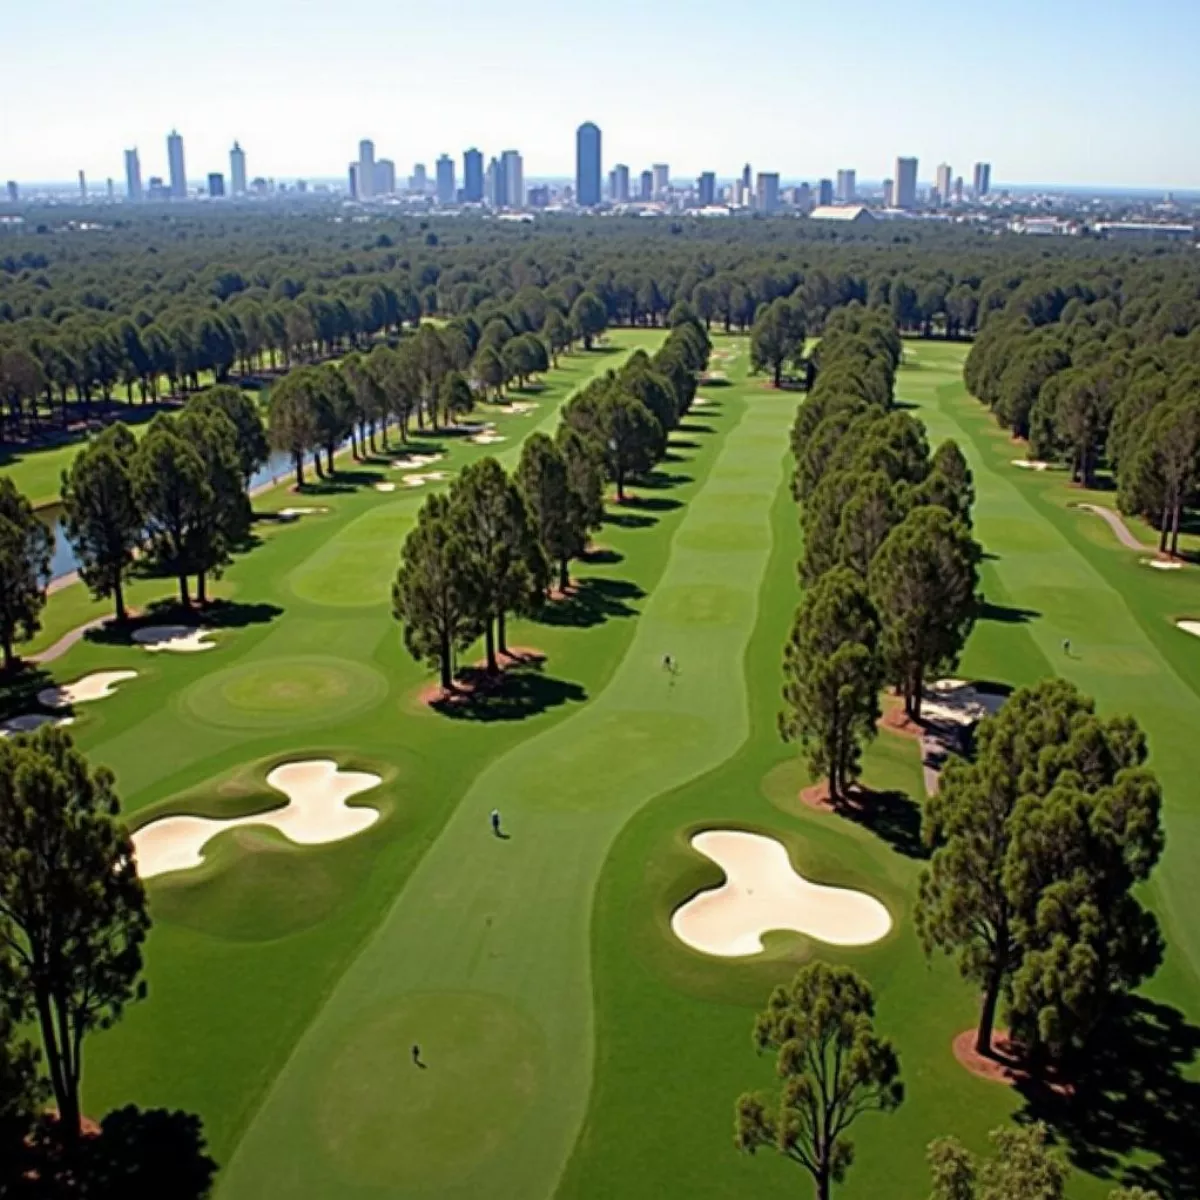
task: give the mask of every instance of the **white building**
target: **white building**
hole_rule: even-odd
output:
[[[831,221],[845,224],[860,225],[874,224],[876,218],[865,206],[859,205],[841,206],[819,206],[813,209],[809,215],[812,220]]]
[[[516,150],[505,150],[501,157],[501,166],[505,183],[505,206],[514,209],[525,208],[525,191],[523,175],[523,161],[521,155]]]

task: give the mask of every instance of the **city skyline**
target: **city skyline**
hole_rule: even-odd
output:
[[[51,0],[15,11],[5,29],[13,45],[55,46],[54,71],[39,54],[15,55],[6,83],[10,94],[37,96],[39,102],[0,129],[0,176],[36,183],[119,176],[121,148],[141,146],[143,172],[167,176],[156,149],[172,124],[186,137],[192,178],[223,167],[234,137],[253,152],[255,176],[341,178],[350,147],[370,125],[397,162],[429,161],[465,146],[521,146],[531,177],[574,176],[574,130],[587,119],[605,131],[605,160],[632,164],[668,160],[680,178],[712,170],[725,177],[747,158],[789,178],[816,180],[852,163],[863,179],[884,179],[897,152],[929,163],[989,160],[1004,166],[996,183],[1184,189],[1200,187],[1200,161],[1192,152],[1191,115],[1200,103],[1200,84],[1187,61],[1200,25],[1200,7],[1173,0],[1117,0],[1100,10],[1067,0],[1048,14],[1028,0],[1015,0],[1001,22],[985,11],[931,0],[881,39],[863,39],[860,30],[888,14],[881,0],[864,0],[853,23],[827,9],[794,11],[773,0],[758,0],[772,36],[761,37],[762,22],[733,22],[716,5],[665,0],[651,12],[617,0],[605,9],[605,23],[635,27],[612,86],[581,95],[579,59],[593,34],[591,14],[560,12],[546,0],[533,0],[521,24],[519,61],[528,64],[529,85],[494,93],[486,63],[517,43],[508,17],[476,0],[460,0],[453,22],[430,10],[398,16],[374,0],[347,0],[338,23],[276,0],[216,0],[202,11],[164,9],[133,0],[98,15],[77,0]],[[634,80],[652,78],[661,94],[685,93],[697,77],[723,78],[733,63],[748,62],[763,85],[790,77],[792,49],[799,40],[814,50],[805,66],[806,119],[796,124],[792,105],[759,106],[751,123],[739,104],[709,106],[701,123],[689,104],[655,106],[652,119]],[[240,32],[222,56],[221,71],[246,83],[236,89],[178,87],[178,63],[193,59],[215,21],[227,17]],[[956,100],[934,104],[923,87],[894,87],[894,63],[929,64],[935,52]],[[139,62],[139,87],[94,93],[85,84],[100,59]],[[1129,55],[1130,30],[1151,25],[1172,29],[1152,55]],[[1079,104],[1097,79],[1121,77],[1121,105]],[[312,82],[351,61],[335,96]],[[407,118],[414,93],[438,97],[417,123]],[[390,66],[400,29],[406,46],[403,78]],[[1160,85],[1168,77],[1180,91],[1166,104]],[[257,48],[266,41],[279,48],[265,61]],[[456,62],[454,87],[448,86],[443,67]]]

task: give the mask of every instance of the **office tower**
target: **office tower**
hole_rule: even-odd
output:
[[[170,198],[170,193],[169,189],[161,177],[151,176],[148,181],[146,193],[148,201],[164,201]]]
[[[892,208],[894,204],[895,185],[893,179],[885,179],[882,186],[883,194],[883,203],[885,208]]]
[[[668,164],[659,164],[652,165],[652,199],[657,200],[666,200],[670,185]]]
[[[436,170],[436,195],[438,204],[442,206],[452,206],[456,200],[456,169],[454,160],[448,154],[443,154],[437,159]]]
[[[750,163],[745,163],[743,169],[741,179],[744,194],[750,194],[752,183],[752,173]]]
[[[16,180],[8,180],[6,186],[6,190],[8,203],[16,206],[19,202],[19,188]]]
[[[236,139],[230,151],[230,173],[231,193],[234,197],[245,195],[247,190],[246,181],[246,167],[245,154]]]
[[[348,179],[349,195],[352,200],[357,200],[359,197],[359,184],[358,180],[359,172],[359,164],[356,162],[350,162],[348,169]]]
[[[617,164],[610,173],[609,177],[610,187],[610,200],[614,203],[628,203],[630,199],[630,174],[628,166],[624,164]]]
[[[813,206],[812,191],[810,186],[806,181],[794,190],[793,202],[799,210],[806,213],[811,212]]]
[[[991,168],[990,164],[981,162],[974,165],[974,178],[973,195],[976,200],[981,199],[989,193],[990,187],[990,174]]]
[[[167,139],[170,192],[171,198],[182,199],[187,198],[187,185],[183,139],[174,129]]]
[[[916,207],[918,161],[915,157],[897,157],[895,165],[894,188],[894,207],[902,209],[911,209]]]
[[[378,197],[392,195],[396,192],[396,176],[394,160],[386,159],[378,159],[375,164],[375,171],[373,185],[373,194]]]
[[[775,173],[765,173],[761,172],[757,174],[756,187],[756,207],[759,212],[770,214],[778,211],[779,201],[779,175]]]
[[[582,207],[595,207],[601,203],[602,154],[600,129],[591,121],[578,126],[576,137],[576,204]]]
[[[427,170],[424,163],[415,163],[408,181],[408,188],[410,192],[422,196],[426,194],[428,186]]]
[[[484,200],[490,208],[497,209],[503,206],[504,198],[504,185],[502,168],[497,159],[493,157],[489,162],[486,170],[484,184]]]
[[[943,205],[948,205],[950,201],[953,187],[953,177],[951,165],[943,163],[938,166],[936,174],[936,189]]]
[[[958,176],[955,180],[953,189],[954,203],[960,206],[963,202],[964,192],[964,182],[962,176]]]
[[[142,201],[143,193],[138,150],[134,148],[125,151],[125,170],[127,201],[132,202]]]
[[[507,150],[502,153],[501,162],[505,186],[504,193],[505,197],[504,204],[509,208],[520,209],[525,207],[525,196],[523,174],[523,161],[518,151]]]
[[[483,155],[478,149],[473,148],[466,150],[463,157],[464,173],[464,200],[468,203],[481,203],[484,198],[484,176]]]
[[[529,187],[527,195],[527,206],[534,209],[546,209],[550,203],[550,186],[544,184]]]
[[[211,198],[223,198],[225,195],[225,182],[224,177],[221,173],[213,172],[208,174],[207,179],[208,193]]]
[[[832,180],[828,179],[820,179],[818,185],[818,205],[825,207],[832,205],[834,197],[834,186]]]
[[[78,181],[79,197],[81,202],[87,202],[87,187],[85,173],[81,168],[78,172]]]
[[[700,206],[707,207],[715,204],[715,174],[711,172],[704,172],[699,177],[697,183],[697,198]]]
[[[643,202],[647,202],[651,200],[653,196],[653,173],[649,170],[645,170],[640,174],[639,193],[639,199]]]
[[[837,200],[842,203],[853,203],[856,199],[856,171],[852,169],[840,169],[837,173]]]
[[[371,198],[374,193],[375,169],[375,150],[374,143],[368,139],[363,139],[359,145],[358,168],[357,176],[358,184],[358,199],[363,200]]]
[[[106,199],[107,203],[113,203],[115,198],[115,188],[113,179],[109,176],[106,180]]]

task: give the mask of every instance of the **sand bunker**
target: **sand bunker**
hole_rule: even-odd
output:
[[[713,401],[707,398],[697,397],[692,402],[692,407],[707,407],[712,406]]]
[[[1170,560],[1153,558],[1140,560],[1142,564],[1158,570],[1181,570],[1184,564],[1177,560]]]
[[[390,465],[393,470],[409,470],[422,468],[442,460],[445,455],[438,453],[425,455],[418,454],[404,455],[395,460]]]
[[[480,445],[490,445],[506,441],[505,436],[492,432],[485,431],[470,437],[469,439],[472,443]]]
[[[377,787],[382,779],[373,773],[341,771],[333,760],[310,760],[288,763],[274,769],[267,777],[267,784],[287,796],[290,803],[283,807],[239,818],[222,819],[191,816],[170,816],[150,823],[132,834],[139,874],[144,879],[174,871],[191,869],[202,865],[204,846],[225,830],[248,826],[273,827],[295,844],[312,845],[339,841],[365,831],[379,819],[379,810],[365,806],[349,807],[346,802],[352,797]]]
[[[70,684],[44,689],[38,693],[38,702],[47,708],[61,708],[106,698],[112,695],[116,684],[135,677],[138,672],[129,670],[92,673]]]
[[[948,679],[927,684],[922,701],[921,716],[926,722],[970,726],[997,712],[1005,700],[1005,695],[980,691],[970,684],[960,680]]]
[[[395,492],[396,488],[396,484],[391,482],[377,482],[374,486],[377,491],[385,493]]]
[[[215,644],[207,639],[213,637],[213,632],[207,629],[178,625],[147,626],[134,632],[132,640],[151,652],[166,651],[182,653],[190,653],[210,650],[215,648]]]
[[[0,723],[0,737],[5,737],[20,733],[32,732],[46,724],[54,724],[61,727],[74,723],[74,717],[57,717],[47,714],[35,713],[33,714],[24,714],[11,718]]]
[[[298,506],[281,509],[276,513],[277,518],[284,520],[294,520],[306,515],[326,513],[330,510],[322,506]]]
[[[1176,621],[1176,626],[1183,631],[1194,636],[1200,637],[1200,620],[1194,620],[1186,619]]]
[[[882,903],[866,893],[810,883],[794,870],[784,845],[772,837],[732,830],[708,830],[691,838],[692,846],[724,870],[726,881],[716,888],[700,892],[677,909],[670,922],[675,935],[691,948],[719,957],[742,957],[763,951],[762,934],[776,930],[790,930],[834,945],[866,945],[882,939],[892,927],[891,915]]]
[[[444,471],[433,471],[422,473],[414,473],[405,475],[403,481],[407,487],[420,487],[428,483],[439,482],[448,478],[448,473]]]
[[[1040,460],[1018,459],[1013,459],[1011,464],[1019,468],[1040,471],[1044,471],[1053,468],[1053,464]]]

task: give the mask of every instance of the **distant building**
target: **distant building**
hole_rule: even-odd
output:
[[[19,203],[19,188],[16,180],[9,180],[6,184],[6,191],[8,203],[15,206]]]
[[[408,179],[408,191],[413,194],[423,196],[428,192],[428,180],[426,167],[424,163],[415,163]]]
[[[1197,229],[1191,225],[1144,222],[1101,222],[1094,226],[1095,232],[1100,236],[1110,240],[1131,241],[1168,241],[1179,242],[1197,240]]]
[[[1051,217],[1028,217],[1014,221],[1009,224],[1009,229],[1013,232],[1036,236],[1062,236],[1074,232],[1074,227],[1070,221]]]
[[[457,187],[455,161],[448,155],[443,153],[436,162],[436,193],[437,201],[440,206],[451,206],[456,202]]]
[[[792,190],[792,203],[797,210],[803,213],[809,213],[814,207],[811,186],[805,182]]]
[[[883,200],[883,204],[885,208],[890,208],[894,207],[895,191],[895,182],[891,179],[885,179],[882,186]]]
[[[834,200],[834,187],[833,182],[829,179],[820,179],[818,185],[818,206],[825,207],[832,205]]]
[[[648,202],[653,199],[654,191],[654,178],[653,173],[649,170],[644,170],[640,176],[640,180],[639,199],[644,202]]]
[[[959,205],[963,204],[964,192],[964,181],[961,175],[954,180],[953,194],[954,204]]]
[[[207,185],[208,195],[212,198],[223,198],[225,195],[225,183],[224,176],[218,172],[208,173],[207,180]]]
[[[715,173],[710,171],[701,174],[697,181],[697,196],[698,204],[702,207],[708,207],[714,205],[716,196]]]
[[[779,204],[779,175],[775,173],[769,173],[759,172],[756,179],[756,207],[758,211],[767,214],[778,212]]]
[[[359,149],[357,179],[358,183],[357,196],[359,200],[369,199],[374,195],[375,173],[375,149],[373,141],[364,138],[359,144]]]
[[[126,200],[135,203],[143,200],[143,192],[139,154],[135,147],[124,152],[126,189]]]
[[[936,174],[936,187],[941,204],[949,204],[952,196],[953,180],[951,165],[943,163],[938,166]]]
[[[844,224],[861,225],[875,224],[875,217],[865,206],[857,205],[842,205],[840,206],[818,206],[811,211],[810,218],[814,220],[831,221]]]
[[[856,171],[852,169],[840,169],[837,173],[837,189],[836,198],[840,203],[851,204],[856,200]]]
[[[602,157],[602,136],[599,127],[590,121],[578,126],[576,137],[576,176],[575,203],[582,207],[595,207],[601,203]]]
[[[151,176],[148,181],[146,194],[149,201],[164,201],[170,198],[171,193],[161,177]]]
[[[247,190],[246,159],[244,152],[236,140],[230,151],[230,174],[231,194],[235,197],[244,196]]]
[[[613,203],[624,204],[630,202],[630,174],[629,167],[624,164],[617,164],[610,173],[610,198]]]
[[[507,195],[507,190],[502,163],[493,157],[488,165],[485,177],[485,201],[492,209],[499,209],[505,206]]]
[[[109,176],[106,180],[106,188],[105,186],[106,199],[109,204],[113,203],[115,198],[115,188],[113,179]]]
[[[390,196],[396,193],[396,174],[394,161],[385,158],[376,160],[375,166],[372,192],[374,196]]]
[[[167,139],[168,160],[171,197],[177,199],[187,199],[187,183],[183,139],[174,129]]]
[[[893,206],[902,209],[911,209],[916,207],[917,197],[917,183],[918,161],[916,157],[897,157],[895,165]]]
[[[974,169],[972,194],[974,199],[979,200],[988,195],[990,188],[990,180],[991,164],[981,162],[975,164]]]
[[[484,200],[484,174],[483,155],[478,149],[472,148],[464,152],[463,158],[464,172],[463,198],[465,202],[479,204]]]
[[[86,202],[88,197],[86,178],[84,170],[80,169],[78,172],[78,179],[79,197],[82,202]]]
[[[550,203],[550,185],[539,185],[528,188],[527,201],[529,207],[535,209],[546,209]]]
[[[507,150],[502,153],[501,164],[505,179],[504,198],[503,205],[513,209],[522,209],[525,205],[525,194],[523,174],[523,159],[517,150]]]
[[[348,183],[349,193],[352,200],[359,200],[359,164],[356,162],[350,162],[348,169]]]
[[[741,182],[744,190],[744,194],[749,195],[752,185],[752,171],[750,163],[745,163],[741,175]]]
[[[669,165],[661,163],[652,165],[652,199],[657,200],[666,199],[670,189]]]

